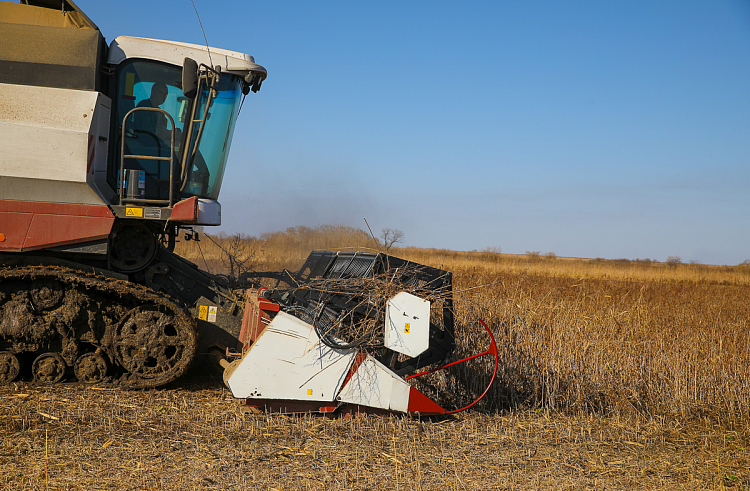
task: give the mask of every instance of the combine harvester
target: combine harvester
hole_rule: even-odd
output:
[[[258,406],[280,409],[329,412],[350,407],[402,412],[443,413],[447,412],[406,383],[427,366],[440,367],[454,347],[450,273],[377,254],[314,253],[285,289],[251,290],[242,300],[218,279],[173,253],[178,234],[194,237],[193,226],[221,225],[221,208],[218,199],[234,128],[244,96],[259,90],[267,72],[248,54],[178,42],[120,36],[108,45],[96,25],[71,0],[24,0],[20,3],[0,2],[0,384],[23,378],[50,385],[75,378],[82,383],[112,383],[135,388],[159,387],[181,377],[198,354],[210,354],[226,367],[225,378],[234,395]],[[498,355],[493,343],[485,354]]]

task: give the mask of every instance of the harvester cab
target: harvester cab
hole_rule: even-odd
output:
[[[259,91],[267,71],[245,53],[178,42],[122,36],[107,45],[97,26],[70,0],[30,0],[16,4],[0,0],[0,77],[3,132],[0,138],[4,154],[0,163],[0,200],[13,201],[13,209],[33,214],[34,209],[65,217],[66,227],[38,231],[39,217],[28,228],[25,219],[1,231],[9,239],[0,243],[0,250],[26,251],[73,245],[79,253],[108,254],[109,267],[126,274],[144,270],[151,264],[157,245],[151,237],[156,237],[171,250],[180,226],[221,224],[220,189],[242,98],[251,91]]]
[[[130,37],[118,37],[111,43],[107,64],[114,68],[113,123],[106,180],[119,197],[113,208],[117,216],[145,218],[201,225],[219,225],[221,220],[218,198],[233,133],[242,97],[251,91],[258,91],[267,73],[247,55],[220,49],[208,49],[188,44]]]

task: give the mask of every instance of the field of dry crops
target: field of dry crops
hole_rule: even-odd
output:
[[[747,420],[750,413],[750,330],[750,286],[678,281],[632,280],[559,276],[553,274],[472,270],[456,266],[458,290],[480,284],[492,285],[458,294],[456,308],[459,320],[463,324],[461,344],[476,350],[480,333],[472,323],[478,316],[489,322],[495,330],[501,350],[501,377],[484,408],[488,410],[544,407],[559,411],[629,415],[634,414],[643,417],[677,415],[683,418],[710,417],[718,420],[729,419]]]
[[[138,392],[77,387],[34,388],[21,386],[0,388],[0,489],[109,490],[187,490],[198,489],[357,490],[594,489],[650,490],[748,488],[747,431],[730,430],[720,425],[660,418],[639,421],[589,414],[576,416],[548,411],[519,410],[502,414],[471,412],[460,414],[457,418],[431,421],[373,416],[343,419],[255,414],[246,411],[217,383],[183,383],[167,389]]]
[[[750,312],[750,276],[745,268],[660,263],[652,261],[610,261],[410,249],[401,249],[395,255],[454,272],[455,306],[460,356],[485,349],[487,340],[475,320],[482,317],[495,332],[500,354],[499,378],[479,407],[451,419],[427,420],[367,416],[347,420],[258,414],[245,411],[200,364],[192,377],[166,389],[137,392],[76,386],[44,388],[16,384],[0,389],[0,488],[7,489],[516,489],[750,489],[750,367],[748,320]],[[257,239],[243,238],[249,266],[261,270],[298,267],[310,248],[373,247],[371,239],[350,229],[333,227],[321,230],[299,228]],[[481,390],[489,374],[489,362],[480,360],[433,379],[431,390],[446,405],[459,404]],[[220,248],[204,238],[198,251],[194,243],[181,244],[183,254],[216,270],[223,268]],[[228,247],[223,237],[215,243]]]

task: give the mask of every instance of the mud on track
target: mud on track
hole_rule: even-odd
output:
[[[21,384],[0,387],[0,489],[105,489],[109,490],[188,489],[549,489],[715,489],[724,486],[747,489],[750,483],[748,446],[750,435],[747,425],[731,428],[711,424],[656,420],[641,423],[590,416],[576,417],[529,411],[500,416],[468,412],[450,420],[432,421],[390,417],[360,417],[352,420],[256,414],[247,411],[216,381],[203,377],[163,389],[137,391],[63,384],[46,388]]]
[[[86,272],[57,266],[25,266],[0,270],[0,361],[0,373],[2,381],[12,380],[16,377],[54,383],[66,380],[75,372],[77,379],[89,382],[107,382],[133,387],[155,387],[168,383],[183,374],[193,361],[197,343],[195,323],[180,306],[166,297],[136,284]]]

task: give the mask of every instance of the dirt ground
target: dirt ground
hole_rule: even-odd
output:
[[[398,490],[469,489],[594,489],[599,490],[750,489],[750,426],[699,421],[689,423],[661,418],[641,423],[589,415],[577,417],[538,411],[517,412],[501,415],[466,412],[449,419],[433,420],[377,416],[338,418],[251,413],[218,383],[205,377],[158,390],[130,391],[114,388],[67,385],[44,387],[16,384],[0,387],[0,488],[10,490],[41,489],[133,490],[252,489],[266,490],[319,489]]]

